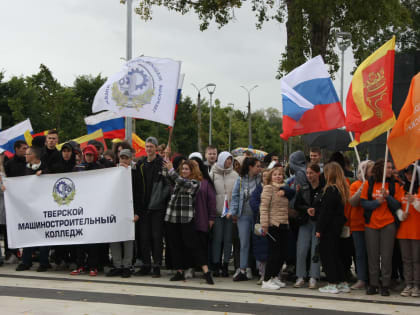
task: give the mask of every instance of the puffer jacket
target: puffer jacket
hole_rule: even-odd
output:
[[[280,224],[289,224],[288,211],[289,205],[289,201],[286,196],[280,196],[276,193],[280,191],[280,190],[283,185],[278,185],[273,183],[270,185],[266,185],[263,187],[263,191],[261,195],[260,216],[260,222],[263,227],[276,226],[280,226]]]
[[[232,193],[233,188],[236,180],[238,178],[238,174],[234,171],[232,167],[225,169],[220,167],[218,162],[213,167],[210,173],[210,177],[213,181],[215,187],[216,193],[216,216],[221,216],[224,206],[225,195],[227,195],[229,208],[231,203]]]

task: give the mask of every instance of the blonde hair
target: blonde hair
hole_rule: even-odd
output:
[[[280,166],[277,166],[275,167],[270,170],[269,171],[267,179],[264,184],[267,185],[271,185],[272,183],[272,176],[275,171],[279,171],[280,170],[282,172],[283,176],[283,180],[284,182],[285,171],[284,173],[284,168]]]
[[[360,181],[364,180],[362,178],[362,169],[365,177],[366,180],[368,176],[367,175],[368,169],[374,165],[375,164],[373,161],[369,160],[364,160],[366,161],[363,161],[359,164],[357,172],[357,177]]]
[[[326,164],[324,168],[324,175],[326,180],[326,184],[324,188],[324,193],[328,187],[336,187],[340,194],[343,204],[347,202],[349,198],[349,186],[346,180],[342,167],[336,162],[331,162]]]

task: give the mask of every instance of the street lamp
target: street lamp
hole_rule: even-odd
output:
[[[198,152],[203,152],[202,150],[202,146],[200,134],[201,130],[201,94],[200,92],[207,87],[207,85],[201,88],[199,88],[193,83],[190,84],[197,90],[197,114],[198,132]]]
[[[347,48],[351,45],[351,33],[347,32],[338,32],[336,35],[337,43],[340,50],[342,54],[341,59],[341,80],[340,99],[343,106],[344,104],[343,94],[344,84],[344,53]]]
[[[247,92],[248,96],[248,125],[249,143],[248,147],[251,148],[252,148],[252,138],[251,121],[251,106],[250,95],[251,91],[258,87],[258,85],[254,85],[252,88],[248,89],[246,87],[242,86],[240,87],[242,88]]]
[[[216,87],[217,86],[213,83],[208,83],[206,86],[208,92],[210,96],[210,108],[209,125],[209,146],[212,145],[212,96],[215,91]]]
[[[234,108],[234,105],[235,104],[231,103],[226,104],[230,107],[229,114],[229,152],[231,152],[231,124],[232,116]]]

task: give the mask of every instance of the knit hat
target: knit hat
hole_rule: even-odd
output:
[[[230,157],[232,158],[232,156],[229,152],[225,151],[219,153],[218,158],[216,164],[219,168],[223,169],[225,168],[224,165],[226,160]]]
[[[154,137],[151,136],[147,138],[145,142],[147,143],[151,143],[155,145],[156,146],[158,146],[158,140]]]
[[[203,157],[201,153],[199,152],[194,152],[190,154],[188,158],[189,159],[193,159],[191,158],[196,157],[202,160],[203,160]]]

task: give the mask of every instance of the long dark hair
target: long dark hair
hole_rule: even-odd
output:
[[[259,163],[259,160],[257,158],[253,157],[248,157],[244,159],[240,172],[240,177],[244,177],[244,176],[248,175],[250,166],[255,166],[258,161]]]
[[[210,176],[209,177],[208,167],[204,165],[203,161],[199,158],[197,157],[193,157],[190,159],[196,162],[197,162],[199,169],[204,179],[206,179],[210,184],[213,188],[215,188],[214,184]]]
[[[413,174],[413,172],[417,173],[417,169],[415,169],[413,165],[411,165],[404,170],[404,190],[407,192],[409,192],[410,184],[411,184],[411,180],[412,176],[408,181],[406,174],[405,176],[406,173],[410,173]],[[416,174],[413,186],[413,194],[416,194],[418,190],[419,186],[419,182],[417,174]]]

